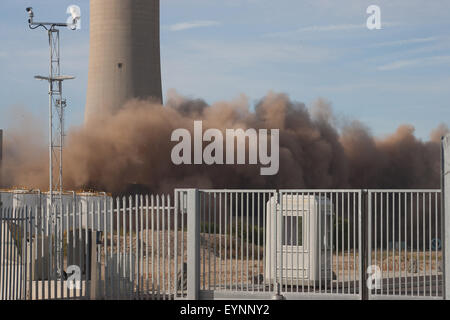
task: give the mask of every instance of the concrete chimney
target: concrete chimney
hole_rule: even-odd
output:
[[[159,0],[91,0],[90,5],[90,45],[89,74],[85,120],[88,124],[95,119],[101,119],[104,114],[114,113],[122,107],[131,98],[152,99],[162,104],[161,70],[160,63],[160,5]]]

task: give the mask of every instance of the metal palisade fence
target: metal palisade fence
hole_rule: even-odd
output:
[[[440,190],[369,190],[368,195],[368,227],[369,265],[373,266],[372,272],[378,278],[378,283],[370,288],[370,298],[375,299],[408,298],[431,299],[436,298],[441,299],[443,295],[443,272],[442,237],[441,194]]]
[[[53,207],[47,206],[0,208],[0,299],[47,299],[359,299],[442,299],[444,271],[441,198],[440,190],[242,190],[176,189],[172,197],[168,195],[135,196],[112,199],[108,197],[61,202]]]

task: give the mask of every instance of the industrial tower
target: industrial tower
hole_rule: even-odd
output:
[[[90,50],[87,101],[85,113],[85,124],[95,120],[101,120],[103,115],[115,113],[131,98],[150,99],[162,103],[160,55],[160,5],[159,0],[96,0],[90,2]]]

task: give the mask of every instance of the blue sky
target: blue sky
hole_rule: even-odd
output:
[[[398,125],[406,123],[414,125],[418,136],[427,140],[431,130],[441,123],[450,124],[450,1],[446,0],[377,0],[225,0],[161,0],[161,51],[164,94],[172,87],[185,96],[205,99],[209,102],[232,99],[244,93],[253,104],[270,90],[287,93],[291,98],[310,105],[320,96],[331,102],[340,119],[361,119],[376,135],[384,135],[394,131]],[[67,30],[62,31],[62,69],[64,74],[76,75],[77,79],[64,85],[69,106],[67,113],[68,126],[79,125],[83,122],[86,93],[89,50],[89,0],[0,0],[0,129],[12,126],[11,109],[16,116],[31,110],[46,127],[47,111],[47,85],[32,78],[37,74],[46,74],[48,69],[48,53],[46,34],[43,30],[28,30],[25,7],[32,6],[38,20],[66,20],[66,8],[73,3],[82,8],[82,30],[74,32]],[[382,30],[369,30],[365,27],[367,16],[366,9],[371,3],[381,7]]]

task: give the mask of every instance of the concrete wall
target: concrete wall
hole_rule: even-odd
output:
[[[85,121],[89,123],[98,117],[102,118],[105,113],[113,113],[120,109],[130,98],[140,98],[145,99],[152,98],[162,103],[160,56],[160,33],[159,0],[96,0],[90,2],[90,48],[89,75]]]

